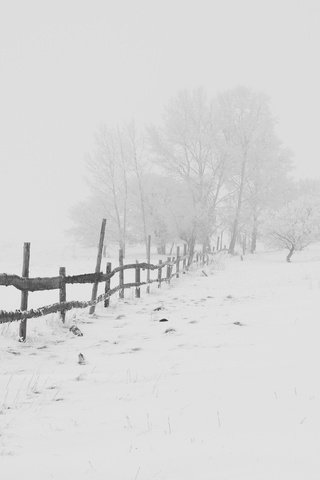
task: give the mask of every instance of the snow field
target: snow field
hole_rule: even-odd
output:
[[[283,261],[283,253],[267,253],[244,259],[232,258],[206,269],[207,278],[198,269],[159,289],[153,284],[151,294],[138,300],[129,295],[124,301],[113,301],[109,310],[98,306],[95,318],[89,317],[87,311],[75,311],[67,322],[76,321],[85,336],[75,337],[53,317],[30,321],[30,336],[26,344],[17,344],[14,325],[4,327],[0,339],[1,390],[0,407],[0,466],[6,480],[17,479],[23,475],[35,479],[69,479],[72,474],[78,479],[165,480],[319,479],[320,469],[318,450],[320,432],[319,333],[318,311],[320,251],[316,247],[298,255],[290,266]],[[87,364],[80,366],[77,362],[80,351],[85,357]],[[160,305],[164,310],[153,311]]]

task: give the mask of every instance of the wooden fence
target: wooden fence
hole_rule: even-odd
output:
[[[147,262],[137,262],[123,265],[123,251],[119,250],[119,265],[113,269],[111,263],[107,262],[106,273],[101,272],[101,264],[106,222],[103,219],[100,235],[95,273],[88,273],[68,276],[64,267],[60,267],[58,276],[53,277],[29,278],[30,243],[24,244],[24,250],[22,276],[6,274],[0,274],[0,286],[12,286],[21,291],[21,309],[13,311],[6,311],[0,310],[0,324],[17,321],[21,321],[19,332],[19,341],[26,341],[26,333],[27,319],[43,316],[49,314],[60,312],[62,321],[65,322],[65,312],[72,309],[90,307],[90,314],[94,313],[96,304],[103,302],[105,307],[109,306],[110,297],[119,291],[119,298],[124,298],[124,289],[135,288],[135,296],[140,299],[141,291],[140,286],[147,285],[147,293],[151,292],[149,288],[151,283],[157,283],[159,288],[163,282],[169,283],[173,277],[179,278],[180,274],[186,272],[193,263],[204,265],[209,263],[210,259],[209,253],[197,252],[190,256],[185,243],[182,256],[180,253],[180,249],[178,245],[175,257],[168,257],[164,263],[161,259],[157,265]],[[47,290],[59,290],[59,302],[34,309],[28,309],[28,292],[44,291]],[[93,284],[91,300],[85,301],[67,301],[66,288],[67,284]],[[135,270],[135,282],[125,283],[123,273],[127,270]],[[119,283],[111,289],[111,279],[119,273]],[[105,283],[104,293],[97,296],[99,283]],[[141,281],[141,271],[147,270],[147,281]],[[151,280],[150,275],[151,270],[157,271],[157,278]],[[150,251],[151,239],[149,235],[148,248],[148,259],[150,259]]]

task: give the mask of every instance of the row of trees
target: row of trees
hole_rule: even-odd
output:
[[[292,165],[290,152],[284,148],[275,132],[275,121],[270,110],[268,98],[262,94],[243,87],[239,87],[209,99],[204,90],[187,91],[179,93],[166,107],[161,125],[138,132],[134,124],[113,128],[101,127],[95,137],[95,148],[87,161],[91,195],[74,208],[72,215],[75,225],[73,231],[82,242],[88,245],[94,244],[98,224],[102,216],[107,216],[109,223],[109,235],[125,251],[127,242],[147,241],[148,234],[152,233],[158,244],[159,252],[165,253],[166,246],[179,239],[185,241],[192,251],[196,243],[202,243],[205,248],[212,248],[213,239],[223,231],[229,240],[228,251],[234,255],[238,241],[243,246],[248,244],[251,252],[255,252],[259,235],[264,235],[276,242],[273,226],[279,230],[282,216],[289,218],[295,206],[306,194],[308,188],[295,184],[290,176]],[[307,203],[310,207],[314,200],[309,199]],[[290,206],[286,217],[285,209]],[[270,223],[271,215],[275,222]]]

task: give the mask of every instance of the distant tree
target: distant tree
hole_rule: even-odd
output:
[[[70,216],[74,225],[67,231],[76,238],[77,242],[86,247],[91,247],[96,246],[97,238],[101,223],[101,218],[108,218],[107,231],[108,239],[113,238],[117,238],[117,232],[111,230],[114,225],[113,221],[110,225],[109,209],[108,205],[104,201],[102,197],[92,196],[83,201],[80,202],[71,209]]]
[[[250,252],[254,253],[256,250],[259,227],[260,220],[266,210],[272,208],[280,208],[290,197],[288,193],[292,187],[292,181],[289,176],[291,168],[290,152],[282,148],[280,142],[272,134],[260,142],[254,150],[252,160],[248,165],[247,179],[244,198],[244,209],[247,213],[247,220],[246,227],[250,241]],[[249,235],[249,228],[251,231]]]
[[[269,109],[267,97],[260,93],[255,92],[245,87],[239,87],[219,95],[216,102],[216,115],[220,129],[224,137],[229,150],[229,154],[232,159],[228,173],[228,181],[229,187],[233,194],[234,204],[234,212],[229,249],[229,253],[233,254],[235,250],[236,241],[238,237],[240,221],[246,192],[246,187],[248,178],[249,166],[255,161],[257,146],[261,145],[266,139],[272,135],[274,123]]]
[[[148,230],[146,206],[145,191],[145,178],[147,171],[147,163],[145,157],[145,153],[144,140],[141,135],[138,134],[134,123],[133,122],[122,130],[126,141],[128,158],[128,166],[131,168],[136,179],[137,180],[130,185],[135,185],[138,192],[140,217],[142,225],[143,237],[146,250],[146,255],[148,255]]]
[[[87,243],[88,239],[88,226],[92,224],[90,216],[94,219],[97,215],[97,212],[103,212],[108,221],[108,233],[112,233],[112,238],[118,242],[119,246],[125,252],[127,236],[128,218],[128,197],[129,193],[128,188],[130,172],[128,166],[128,153],[126,149],[122,132],[116,128],[111,129],[104,126],[100,128],[95,137],[95,147],[92,154],[88,156],[87,164],[89,176],[88,181],[91,192],[90,198],[76,206],[70,214],[75,224],[73,231],[78,233]]]
[[[286,260],[290,262],[291,258],[295,251],[303,249],[311,243],[319,238],[320,206],[319,201],[315,202],[311,197],[301,197],[285,206],[269,218],[265,225],[265,233],[272,245],[289,250]]]
[[[175,180],[166,176],[153,173],[149,173],[145,178],[145,184],[144,189],[147,221],[152,234],[157,246],[158,254],[166,254],[166,247],[168,242],[173,242],[179,235],[177,231],[175,219],[176,210],[177,184]]]
[[[158,129],[152,129],[150,133],[152,147],[156,155],[158,165],[163,171],[183,184],[185,193],[188,197],[188,217],[191,224],[184,230],[188,237],[189,248],[193,251],[196,240],[206,243],[210,235],[215,216],[215,210],[223,182],[224,166],[224,156],[218,154],[215,141],[216,133],[213,120],[212,106],[203,90],[199,89],[192,92],[180,92],[168,105],[165,113],[162,127]]]

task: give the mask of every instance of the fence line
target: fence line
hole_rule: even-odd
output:
[[[117,286],[98,296],[95,300],[83,301],[78,301],[60,302],[30,310],[0,311],[0,324],[9,323],[20,320],[34,318],[59,312],[64,312],[76,308],[84,308],[96,305],[108,299],[117,292],[123,289],[136,288],[154,283],[159,283],[159,278],[146,281],[133,282]],[[176,259],[173,263],[168,261],[158,265],[142,263],[130,264],[131,268],[133,264],[135,268],[140,270],[139,266],[144,266],[143,270],[148,268],[148,270],[160,270],[166,266],[172,267],[178,264]],[[98,281],[104,282],[105,278],[109,279],[116,273],[121,270],[117,267],[108,275],[104,275],[100,274],[101,280]],[[171,279],[177,276],[176,272],[168,275],[160,281],[169,283]],[[123,265],[122,270],[128,269],[129,265]],[[203,262],[199,256],[196,262]],[[183,274],[187,269],[187,268],[182,270]],[[96,276],[92,279],[96,282]],[[85,283],[94,283],[88,281]],[[87,274],[91,276],[95,274]],[[77,283],[75,282],[67,282],[70,283]],[[179,259],[182,260],[183,256]]]
[[[0,274],[0,286],[12,286],[21,291],[22,298],[27,297],[28,292],[51,290],[59,290],[59,302],[34,309],[27,309],[27,302],[21,303],[21,309],[13,311],[0,310],[0,324],[18,321],[25,327],[27,319],[40,317],[46,315],[61,312],[61,320],[65,321],[65,312],[72,309],[90,307],[89,313],[93,313],[95,306],[102,301],[105,307],[109,306],[110,297],[118,292],[123,299],[125,289],[135,288],[135,296],[140,299],[140,287],[146,285],[148,294],[150,290],[150,284],[157,283],[159,288],[163,282],[170,284],[171,279],[185,273],[193,263],[204,265],[209,263],[209,254],[204,252],[195,252],[191,256],[184,244],[183,256],[180,256],[180,248],[177,247],[177,257],[167,257],[166,261],[160,260],[157,265],[150,263],[150,254],[148,250],[148,261],[132,263],[124,265],[122,251],[120,251],[119,265],[111,270],[111,262],[107,263],[106,274],[97,270],[101,268],[101,254],[105,223],[103,219],[99,245],[97,264],[95,273],[88,273],[77,275],[66,275],[65,268],[60,266],[59,276],[53,277],[40,277],[32,278],[25,275],[21,276],[4,273]],[[66,301],[66,284],[93,284],[94,288],[91,299],[87,301]],[[135,282],[124,283],[124,270],[135,269]],[[119,284],[113,288],[110,287],[111,279],[119,272]],[[98,283],[105,282],[105,292],[97,297]],[[140,281],[140,271],[147,270],[147,281]],[[153,269],[158,271],[157,279],[150,279],[150,273]],[[26,337],[26,327],[22,336],[20,333],[20,341],[24,341]],[[161,273],[165,267],[166,271],[164,277]],[[149,235],[148,240],[148,248],[151,241]],[[180,262],[183,266],[180,271]]]

